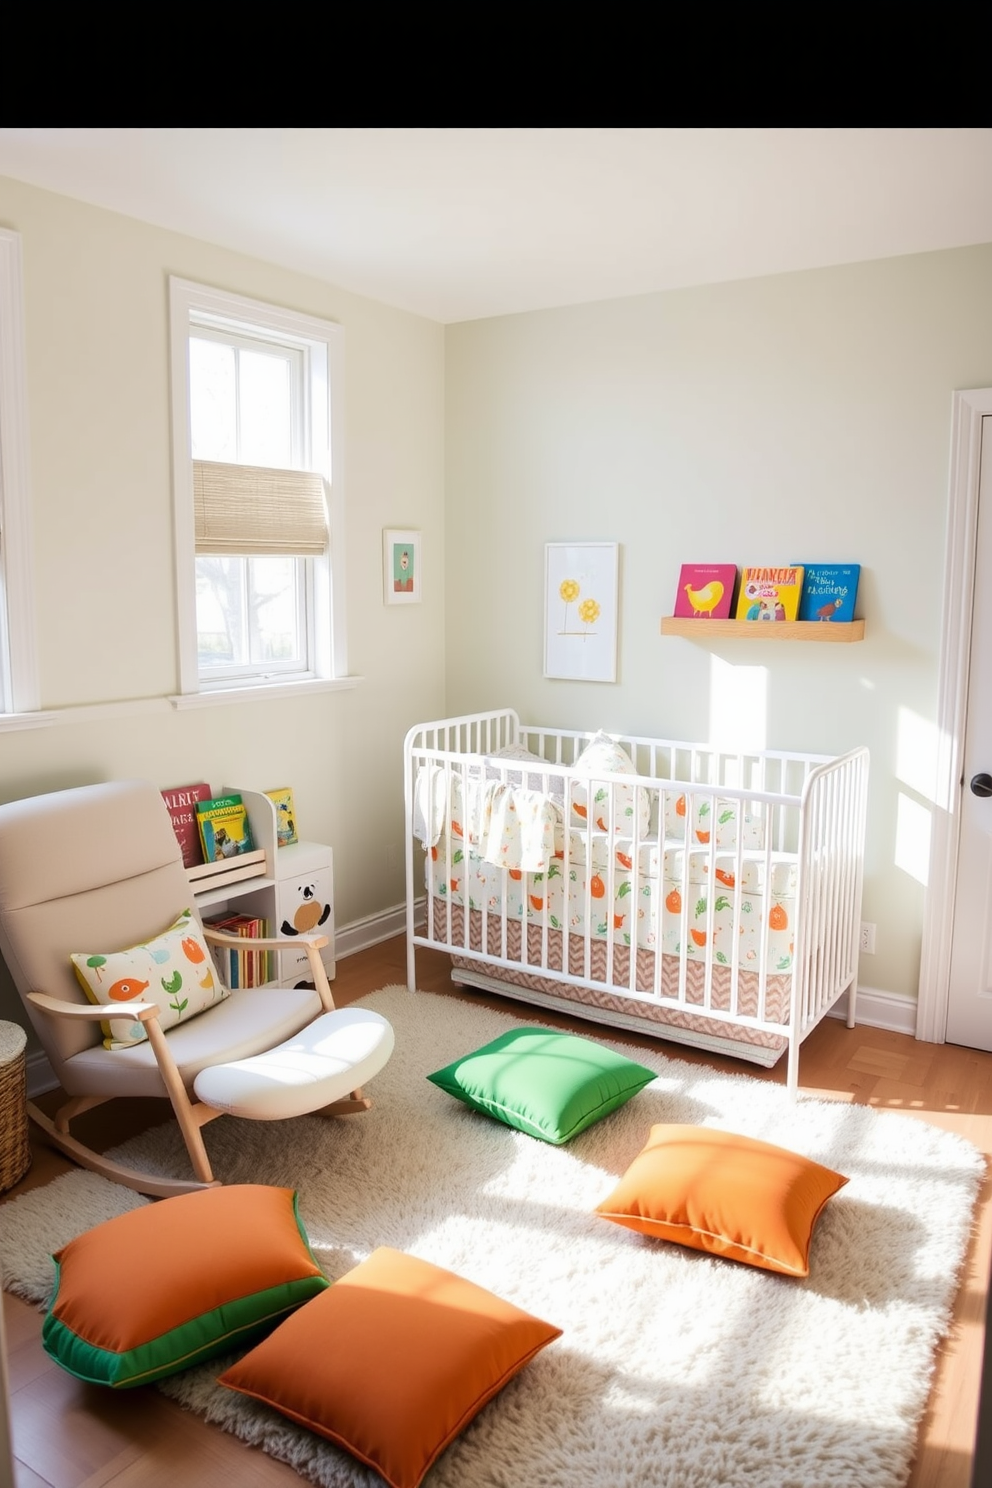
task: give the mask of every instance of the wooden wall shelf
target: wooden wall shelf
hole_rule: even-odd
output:
[[[661,634],[680,636],[694,640],[730,638],[759,640],[806,641],[825,643],[852,643],[864,640],[864,621],[858,619],[840,623],[824,622],[720,620],[662,617]]]

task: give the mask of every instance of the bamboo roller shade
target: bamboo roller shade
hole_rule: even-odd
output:
[[[195,522],[195,545],[197,553],[280,554],[311,556],[325,552],[328,542],[325,483],[319,473],[193,460],[193,483]]]

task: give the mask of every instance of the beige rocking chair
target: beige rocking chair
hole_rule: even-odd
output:
[[[0,805],[0,952],[66,1099],[53,1119],[31,1101],[28,1115],[53,1144],[83,1166],[150,1196],[165,1196],[215,1184],[201,1129],[222,1114],[265,1120],[309,1114],[350,1114],[371,1105],[360,1088],[385,1065],[393,1049],[393,1029],[382,1016],[362,1008],[335,1009],[319,949],[327,943],[323,935],[252,940],[253,950],[305,945],[314,987],[241,988],[190,1019],[163,1030],[157,1003],[129,1000],[126,1015],[141,1023],[148,1038],[124,1048],[105,1048],[101,1026],[109,1007],[90,1004],[76,977],[69,956],[97,949],[119,950],[153,941],[189,906],[196,910],[169,814],[157,788],[145,781],[117,781],[51,793]],[[69,1134],[70,1122],[86,1110],[118,1096],[167,1098],[171,1103],[188,1149],[195,1178],[188,1180],[150,1176],[113,1162]],[[243,947],[244,942],[201,925],[207,943]]]

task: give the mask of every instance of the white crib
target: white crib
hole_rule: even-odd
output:
[[[846,991],[848,1026],[854,1026],[869,755],[864,747],[835,758],[773,751],[735,753],[697,744],[522,725],[514,711],[507,709],[420,724],[409,731],[404,746],[406,837],[408,984],[415,989],[417,946],[450,952],[454,982],[771,1066],[788,1049],[787,1086],[796,1091],[800,1043]]]

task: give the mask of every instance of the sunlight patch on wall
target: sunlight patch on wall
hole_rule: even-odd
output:
[[[924,887],[928,884],[931,838],[932,812],[929,808],[900,791],[897,803],[895,855],[895,864]]]
[[[935,724],[902,705],[897,714],[896,759],[896,776],[904,784],[928,801],[936,802],[936,795],[939,731]]]
[[[952,767],[957,756],[957,741],[953,733],[947,730],[937,729],[937,767],[935,793],[935,803],[941,810],[954,814],[959,810],[960,796],[960,765],[957,771]]]
[[[768,668],[732,665],[713,655],[710,670],[710,740],[716,747],[740,750],[759,750],[767,748],[768,708]]]

